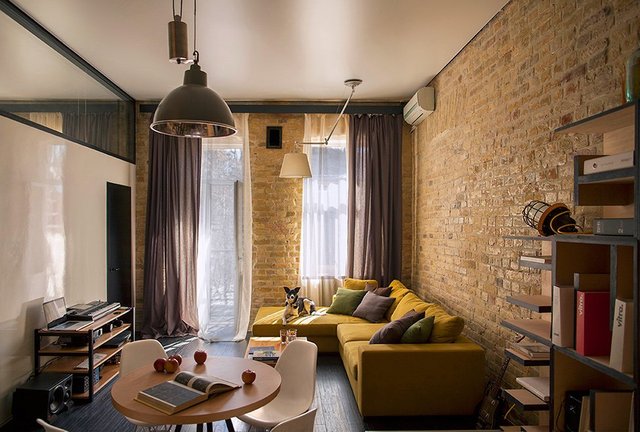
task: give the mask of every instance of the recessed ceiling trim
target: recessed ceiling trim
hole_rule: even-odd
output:
[[[312,103],[296,102],[260,103],[246,102],[238,103],[228,102],[229,107],[233,113],[251,113],[274,114],[338,114],[343,105],[339,103]],[[390,103],[386,104],[376,103],[352,103],[345,109],[345,114],[402,114],[404,103]],[[141,103],[139,106],[139,113],[153,113],[157,107],[159,103]]]
[[[0,0],[0,10],[61,55],[123,100],[130,102],[136,102],[133,98],[121,88],[112,81],[52,34],[36,21],[9,0]]]

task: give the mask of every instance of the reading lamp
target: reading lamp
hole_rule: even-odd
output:
[[[286,153],[283,160],[279,177],[282,178],[308,178],[312,176],[308,158],[306,153]],[[330,139],[346,109],[346,108],[355,92],[355,88],[363,82],[359,79],[349,79],[344,82],[345,85],[351,88],[351,92],[344,105],[327,137],[321,142],[296,142],[296,145],[328,145]]]
[[[231,111],[225,101],[215,92],[207,87],[207,75],[199,66],[199,53],[196,48],[196,6],[197,0],[194,0],[194,40],[193,63],[184,75],[183,85],[170,92],[160,103],[157,108],[150,129],[163,134],[181,137],[218,137],[232,135],[237,131]],[[187,63],[192,62],[183,58],[186,28],[174,11],[174,21],[169,23],[169,36],[170,60],[179,63]]]
[[[522,211],[523,221],[529,226],[536,229],[540,235],[545,236],[556,234],[576,233],[581,228],[571,216],[568,207],[562,203],[557,203],[550,205],[541,201],[534,200],[527,204]]]

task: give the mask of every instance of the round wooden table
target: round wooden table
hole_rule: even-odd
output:
[[[186,371],[201,375],[213,375],[242,385],[241,375],[244,370],[250,369],[256,372],[256,379],[254,383],[225,393],[214,396],[203,402],[172,415],[165,414],[134,399],[139,391],[172,379],[176,375],[155,372],[152,363],[118,379],[111,388],[112,405],[122,414],[133,419],[151,424],[170,425],[195,424],[199,425],[232,418],[252,411],[265,405],[276,397],[280,389],[281,381],[280,374],[273,368],[262,363],[243,358],[210,356],[204,365],[196,365],[193,359],[184,359],[178,371]]]

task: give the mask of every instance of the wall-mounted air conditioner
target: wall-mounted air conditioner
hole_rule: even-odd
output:
[[[429,115],[435,110],[435,91],[433,87],[424,87],[419,89],[404,107],[403,112],[405,121],[412,126],[416,126],[424,120]]]

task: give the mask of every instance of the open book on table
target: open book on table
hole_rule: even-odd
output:
[[[201,376],[186,372],[180,372],[175,376],[174,380],[165,382],[146,389],[139,392],[135,399],[140,402],[160,411],[166,414],[171,415],[208,399],[209,396],[226,392],[240,387],[240,385],[214,376]]]

